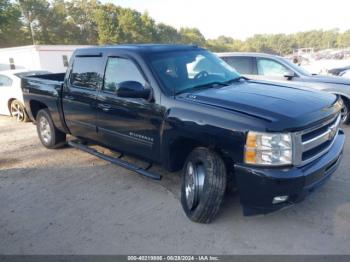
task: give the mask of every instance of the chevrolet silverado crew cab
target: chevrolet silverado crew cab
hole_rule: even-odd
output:
[[[228,183],[238,189],[244,214],[249,215],[270,212],[302,200],[306,195],[325,182],[336,169],[340,161],[345,137],[339,126],[341,105],[338,97],[328,93],[276,84],[247,80],[215,55],[199,47],[179,45],[122,45],[116,46],[79,49],[73,55],[66,73],[23,78],[24,101],[29,115],[36,124],[39,137],[43,145],[48,148],[57,148],[65,144],[67,134],[77,138],[68,142],[73,146],[146,176],[160,180],[160,175],[151,172],[149,167],[142,168],[117,157],[113,157],[102,153],[92,145],[99,145],[121,153],[138,157],[148,163],[162,164],[169,171],[182,170],[181,203],[186,215],[193,221],[205,223],[211,222],[218,212]]]

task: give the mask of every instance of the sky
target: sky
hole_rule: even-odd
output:
[[[199,29],[206,38],[215,38],[221,35],[229,36],[234,38],[243,40],[255,34],[274,33],[291,33],[316,29],[330,29],[339,28],[341,31],[350,29],[350,0],[250,0],[162,0],[102,0],[103,3],[111,2],[118,5],[135,9],[141,12],[147,11],[156,22],[162,22],[170,25],[178,29],[181,27],[195,27]]]

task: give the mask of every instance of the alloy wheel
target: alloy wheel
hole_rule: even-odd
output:
[[[20,122],[24,121],[25,117],[25,113],[23,108],[18,102],[14,102],[12,103],[11,104],[10,110],[11,112],[11,116],[16,118],[16,121]]]
[[[50,143],[51,139],[51,129],[48,121],[45,117],[41,117],[39,121],[39,125],[40,135],[42,139],[46,144]]]
[[[205,171],[204,165],[200,163],[196,164],[192,163],[193,162],[188,162],[186,169],[185,178],[185,191],[186,201],[187,205],[190,210],[194,208],[198,205],[200,197],[202,193],[204,183]]]

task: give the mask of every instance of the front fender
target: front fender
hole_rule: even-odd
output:
[[[323,83],[316,83],[309,87],[311,87],[318,90],[330,93],[335,95],[339,95],[346,98],[350,100],[350,86],[348,85],[341,84]]]
[[[214,118],[210,114],[203,112],[189,110],[185,108],[176,108],[169,111],[165,120],[163,130],[162,140],[163,164],[168,165],[172,162],[172,158],[177,157],[172,150],[176,144],[176,154],[184,154],[188,153],[189,146],[194,145],[206,146],[216,148],[225,153],[234,162],[242,162],[245,139],[245,131],[234,129],[231,124],[233,123],[217,116]]]

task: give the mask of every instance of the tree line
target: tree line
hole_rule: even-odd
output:
[[[316,50],[328,48],[339,48],[350,47],[350,30],[341,33],[338,29],[328,30],[315,30],[290,34],[258,34],[248,38],[244,41],[225,36],[221,36],[215,39],[206,39],[198,29],[185,27],[178,29],[163,23],[156,23],[147,12],[141,13],[135,10],[118,6],[111,3],[103,4],[96,0],[14,0],[0,0],[0,47],[6,47],[35,44],[74,44],[85,45],[135,43],[172,43],[193,44],[205,47],[215,52],[243,51],[264,52],[284,55],[289,54],[296,48],[311,47]]]

